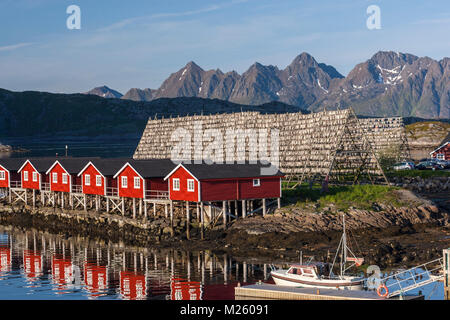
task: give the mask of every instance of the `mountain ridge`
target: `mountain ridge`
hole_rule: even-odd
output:
[[[272,101],[278,101],[312,111],[351,107],[360,115],[373,116],[413,116],[433,119],[450,118],[450,58],[446,57],[438,61],[427,57],[419,57],[412,54],[390,51],[379,51],[366,61],[359,63],[344,77],[332,66],[322,62],[318,63],[310,54],[303,52],[293,59],[291,63],[283,69],[270,65],[266,66],[256,62],[240,75],[235,71],[223,72],[219,69],[204,70],[192,60],[183,67],[169,76],[158,89],[130,89],[121,99],[139,101],[150,101],[161,98],[192,97],[218,99],[246,105],[258,105]]]

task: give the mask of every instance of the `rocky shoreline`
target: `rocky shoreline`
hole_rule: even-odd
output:
[[[220,226],[206,229],[202,241],[200,225],[196,222],[191,222],[189,232],[191,241],[186,238],[186,220],[177,217],[171,226],[170,219],[163,217],[152,217],[148,220],[124,217],[120,215],[53,208],[33,208],[29,206],[0,203],[0,225],[11,225],[25,229],[32,228],[56,234],[61,234],[68,238],[79,235],[97,241],[119,243],[130,246],[145,247],[176,247],[185,250],[211,250],[219,252],[229,252],[235,256],[264,257],[276,260],[297,261],[300,249],[306,255],[314,255],[315,259],[328,260],[337,247],[342,231],[342,214],[346,216],[347,227],[359,251],[366,259],[366,264],[376,264],[383,268],[401,265],[412,265],[439,257],[443,248],[450,247],[450,215],[446,210],[437,206],[431,201],[418,198],[414,206],[397,208],[384,205],[374,206],[373,210],[362,210],[351,208],[345,213],[339,213],[328,211],[317,213],[286,207],[276,210],[273,215],[249,217],[232,222],[226,231]]]

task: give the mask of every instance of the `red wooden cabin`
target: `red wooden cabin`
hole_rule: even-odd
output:
[[[22,188],[29,189],[39,190],[43,189],[43,185],[48,183],[48,175],[46,175],[46,172],[51,165],[55,162],[55,158],[39,158],[35,159],[27,159],[18,171],[20,175]]]
[[[276,169],[272,174],[266,175],[261,169],[269,167],[260,163],[254,164],[203,164],[180,164],[164,178],[169,181],[169,196],[171,200],[191,201],[195,202],[206,201],[250,200],[252,199],[281,198],[281,178],[285,175]]]
[[[150,160],[130,160],[115,174],[114,178],[117,178],[119,196],[123,197],[143,199],[157,198],[167,198],[168,186],[164,178],[170,170],[172,170],[175,165],[171,160],[165,159],[152,159]]]
[[[62,158],[55,161],[52,166],[48,169],[46,173],[49,177],[50,189],[51,191],[62,192],[74,192],[81,193],[81,178],[77,175],[83,168],[91,159],[83,158]]]
[[[448,141],[446,142],[438,148],[430,153],[430,156],[439,160],[450,160],[450,141]]]
[[[0,159],[0,188],[21,188],[21,184],[20,175],[18,171],[26,159],[10,158],[5,159]]]
[[[93,159],[86,164],[86,166],[77,174],[81,179],[82,191],[84,194],[118,196],[117,179],[113,177],[117,172],[129,159]]]

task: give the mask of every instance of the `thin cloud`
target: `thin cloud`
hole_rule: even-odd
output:
[[[225,4],[219,5],[213,5],[203,8],[196,10],[191,10],[182,12],[164,13],[155,14],[125,19],[109,26],[97,29],[98,32],[110,31],[123,28],[127,26],[138,22],[147,20],[151,19],[164,18],[169,18],[189,16],[216,11],[232,5],[248,2],[250,0],[233,0],[230,2]]]
[[[0,52],[5,51],[10,51],[18,49],[24,47],[32,45],[34,43],[19,43],[17,44],[5,46],[1,46],[0,48]]]

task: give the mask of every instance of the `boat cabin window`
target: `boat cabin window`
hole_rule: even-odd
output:
[[[312,270],[309,268],[306,268],[302,269],[304,277],[305,276],[313,277],[314,275],[313,270]]]
[[[291,268],[288,273],[293,274],[301,274],[301,271],[299,269],[295,268]]]

